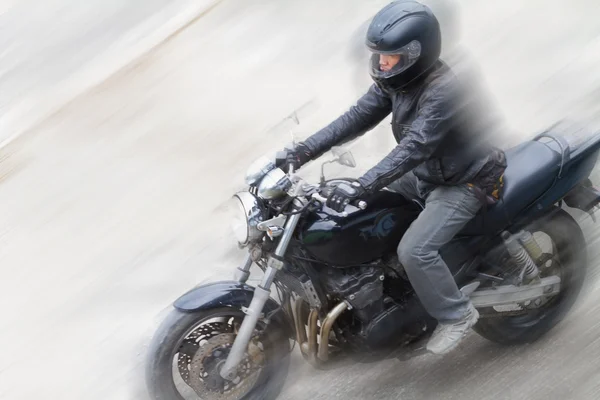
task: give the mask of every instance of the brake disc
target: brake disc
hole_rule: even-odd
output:
[[[208,339],[195,353],[191,360],[187,383],[201,399],[228,400],[239,400],[251,390],[258,380],[261,369],[246,355],[238,367],[236,379],[232,381],[224,380],[219,373],[221,368],[225,362],[235,338],[234,333],[222,333]]]
[[[207,323],[198,327],[187,336],[182,343],[178,351],[178,358],[177,363],[179,374],[186,384],[190,385],[190,371],[192,359],[203,343],[205,341],[219,334],[233,332],[233,328],[230,324],[223,322],[215,322],[211,323]]]

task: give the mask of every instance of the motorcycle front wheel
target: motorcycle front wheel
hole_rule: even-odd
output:
[[[146,368],[146,383],[151,400],[266,400],[276,399],[282,388],[288,372],[290,357],[290,343],[282,328],[271,322],[267,327],[259,326],[238,369],[238,375],[234,381],[228,381],[221,378],[219,372],[226,359],[245,314],[237,308],[226,307],[190,313],[174,310],[168,315],[155,334],[149,347]]]
[[[527,344],[535,341],[542,337],[561,321],[574,304],[581,290],[586,275],[587,259],[586,245],[584,235],[578,223],[565,211],[560,209],[551,216],[535,222],[527,228],[537,239],[547,257],[544,265],[538,265],[542,277],[556,275],[561,278],[561,288],[559,294],[546,300],[540,301],[540,305],[532,304],[522,304],[517,306],[516,315],[504,316],[505,312],[500,312],[495,315],[493,309],[482,309],[486,314],[492,312],[488,318],[481,318],[474,328],[477,333],[487,339],[502,345],[512,345]]]

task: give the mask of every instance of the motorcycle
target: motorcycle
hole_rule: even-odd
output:
[[[405,360],[425,353],[425,344],[438,323],[424,310],[396,256],[396,247],[405,232],[424,206],[385,189],[359,202],[349,204],[342,213],[325,207],[326,196],[338,183],[352,179],[325,179],[321,166],[321,181],[314,185],[293,172],[276,168],[273,159],[262,158],[251,166],[245,179],[249,189],[232,197],[239,210],[233,231],[240,247],[248,250],[246,262],[238,268],[238,279],[197,286],[179,298],[151,341],[146,368],[147,386],[152,399],[169,400],[188,398],[215,399],[276,399],[287,376],[293,341],[304,358],[316,368],[334,368],[342,360],[365,363],[392,358]],[[440,251],[463,293],[468,295],[481,316],[473,330],[493,342],[507,345],[526,344],[537,340],[559,323],[575,302],[584,280],[587,261],[585,237],[577,221],[564,208],[562,204],[591,213],[600,202],[600,192],[589,179],[600,150],[600,134],[574,140],[552,128],[508,150],[503,195],[499,202],[478,214],[457,236]],[[356,165],[351,152],[335,147],[333,161],[352,168]],[[265,273],[256,288],[247,284],[251,266],[256,264]],[[278,301],[271,297],[271,291],[278,292]]]

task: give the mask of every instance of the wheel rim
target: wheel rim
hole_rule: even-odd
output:
[[[251,345],[254,350],[252,356],[246,354],[238,369],[238,377],[232,382],[223,380],[218,373],[224,362],[234,341],[237,330],[241,324],[244,314],[233,311],[227,313],[214,314],[198,322],[183,335],[179,342],[178,349],[173,357],[173,381],[177,390],[185,400],[239,400],[245,397],[255,386],[259,380],[264,366],[264,345],[255,339]]]

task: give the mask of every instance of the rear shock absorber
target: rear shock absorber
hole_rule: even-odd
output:
[[[519,239],[521,243],[536,264],[537,265],[543,257],[543,251],[534,237],[530,232],[526,231],[521,231],[519,234]]]
[[[536,279],[539,275],[539,269],[528,252],[519,241],[524,231],[516,235],[512,235],[505,230],[501,235],[509,254],[514,259],[518,266],[522,271],[519,278],[519,283]]]

